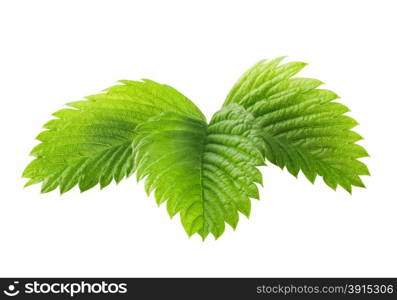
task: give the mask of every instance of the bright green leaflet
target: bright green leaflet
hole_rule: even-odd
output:
[[[253,117],[237,104],[225,107],[215,114],[209,124],[205,122],[174,113],[166,113],[140,125],[138,129],[140,133],[135,141],[137,175],[139,180],[147,175],[145,186],[148,193],[155,189],[155,196],[158,203],[167,202],[167,210],[171,216],[180,213],[182,223],[189,236],[198,232],[204,240],[210,232],[217,238],[224,232],[225,222],[235,229],[239,218],[238,211],[248,216],[250,212],[250,197],[259,199],[259,194],[255,183],[262,183],[262,177],[260,171],[255,167],[264,164],[259,148],[263,142],[258,137],[258,130],[253,121]]]
[[[124,80],[100,94],[89,96],[86,100],[69,103],[67,108],[54,113],[55,118],[44,125],[45,130],[36,138],[41,142],[30,152],[35,158],[25,169],[23,176],[29,179],[26,185],[42,183],[42,192],[48,192],[58,188],[62,194],[77,185],[82,192],[99,184],[102,189],[113,181],[118,182],[136,171],[138,179],[146,178],[145,186],[148,193],[153,191],[158,204],[165,202],[170,216],[180,214],[182,223],[189,236],[198,233],[204,239],[211,233],[216,239],[225,231],[225,222],[235,229],[240,213],[248,216],[250,212],[250,198],[259,198],[256,184],[263,182],[257,166],[264,165],[267,160],[297,176],[300,171],[313,183],[317,175],[322,177],[327,185],[334,189],[339,185],[351,193],[352,186],[365,187],[359,176],[369,174],[367,167],[358,159],[368,155],[364,148],[355,143],[362,138],[352,130],[358,123],[346,115],[347,107],[335,101],[338,97],[334,92],[317,88],[323,83],[316,79],[292,77],[307,64],[296,62],[279,65],[283,57],[268,61],[261,61],[246,72],[230,91],[221,110],[216,113],[208,125],[200,110],[187,98],[171,87],[148,80],[138,81]]]
[[[353,186],[365,187],[359,175],[370,175],[366,165],[357,159],[368,155],[363,147],[354,143],[362,139],[360,135],[350,130],[358,124],[353,118],[343,115],[350,110],[345,106],[335,101],[338,97],[333,91],[318,88],[323,82],[310,78],[290,78],[307,65],[302,62],[295,62],[279,65],[283,57],[281,57],[270,61],[264,60],[256,64],[244,74],[231,90],[224,104],[237,103],[245,107],[255,118],[258,125],[262,128],[261,135],[266,145],[263,154],[267,160],[282,168],[286,167],[290,173],[297,177],[300,169],[308,179],[313,183],[317,175],[322,176],[325,183],[333,189],[340,185],[350,193]]]
[[[86,100],[69,103],[69,108],[63,109],[53,114],[57,118],[50,121],[44,125],[45,130],[36,137],[41,143],[34,148],[30,154],[37,158],[31,162],[24,171],[23,176],[30,179],[26,185],[42,182],[42,192],[49,192],[59,187],[62,194],[78,184],[81,191],[85,191],[100,183],[101,188],[108,186],[113,179],[118,182],[123,178],[130,175],[133,168],[132,141],[136,133],[136,126],[154,116],[166,111],[173,111],[205,121],[205,118],[197,107],[183,95],[171,87],[148,80],[141,81],[133,81],[121,80],[122,84],[111,87],[103,93],[86,97]]]

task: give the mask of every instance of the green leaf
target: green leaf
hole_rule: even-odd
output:
[[[263,60],[256,64],[244,74],[231,90],[225,101],[225,105],[232,103],[240,104],[255,117],[255,122],[261,129],[261,135],[265,143],[263,154],[267,160],[282,168],[286,167],[289,172],[295,176],[301,171],[313,183],[317,175],[322,176],[325,183],[335,190],[338,184],[351,193],[352,186],[365,187],[359,175],[370,175],[367,166],[357,159],[368,155],[364,148],[355,143],[363,138],[352,130],[358,123],[355,120],[344,114],[349,111],[347,107],[335,101],[338,97],[333,91],[317,88],[323,83],[319,80],[308,78],[291,78],[307,64],[300,62],[291,62],[283,65],[279,65],[283,57],[269,61]]]
[[[146,177],[145,186],[147,193],[155,190],[155,197],[158,204],[167,201],[167,209],[171,217],[180,212],[181,222],[189,236],[195,233],[200,234],[204,240],[210,232],[216,239],[224,232],[225,222],[235,229],[239,218],[239,212],[247,216],[250,212],[250,198],[259,198],[257,187],[255,183],[262,183],[262,177],[256,166],[263,165],[263,158],[260,153],[260,149],[263,142],[258,137],[258,130],[255,126],[253,117],[240,106],[236,105],[231,105],[221,109],[212,119],[208,125],[203,121],[176,113],[164,113],[138,126],[139,134],[135,140],[135,164],[138,180]]]
[[[56,118],[50,121],[44,125],[45,130],[36,137],[41,143],[32,150],[31,155],[37,157],[25,169],[23,176],[30,179],[26,185],[42,182],[42,192],[49,192],[59,187],[62,194],[78,184],[81,191],[86,191],[99,183],[102,188],[108,185],[114,179],[117,183],[125,177],[130,175],[133,168],[133,155],[132,142],[136,134],[136,127],[150,118],[166,111],[176,112],[204,122],[205,118],[197,107],[188,99],[173,88],[149,80],[137,81],[122,80],[120,85],[113,86],[102,93],[86,97],[86,100],[69,103],[69,108],[63,109],[53,114]]]
[[[270,61],[262,60],[246,72],[234,86],[227,97],[223,106],[213,117],[209,124],[199,109],[187,98],[171,87],[148,80],[138,81],[125,80],[97,95],[88,96],[85,100],[69,103],[68,107],[53,114],[56,118],[44,124],[45,130],[36,137],[40,142],[30,153],[36,157],[26,168],[22,175],[30,180],[26,185],[42,183],[42,192],[49,192],[59,187],[62,194],[77,185],[82,192],[99,184],[102,189],[114,181],[118,182],[136,171],[138,180],[145,179],[145,190],[149,195],[153,190],[158,205],[165,203],[171,217],[178,214],[188,235],[199,234],[204,239],[211,233],[216,239],[225,231],[225,223],[236,229],[240,214],[250,216],[251,198],[259,199],[257,184],[262,184],[262,177],[257,167],[265,164],[265,159],[297,176],[301,172],[313,183],[318,175],[334,190],[339,185],[351,193],[352,186],[365,187],[359,176],[369,174],[368,167],[358,159],[368,155],[364,148],[355,143],[363,138],[352,130],[358,123],[346,114],[349,108],[335,101],[338,97],[333,91],[318,88],[323,83],[317,79],[292,77],[307,65],[301,62],[293,62],[280,65],[283,56]]]

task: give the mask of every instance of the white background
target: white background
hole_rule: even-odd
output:
[[[117,1],[34,1],[2,0],[0,6],[0,120],[1,136],[0,177],[0,276],[397,276],[396,127],[397,100],[396,95],[396,36],[397,22],[395,1]],[[300,75],[318,78],[327,83],[325,87],[336,91],[361,125],[355,129],[366,138],[361,142],[372,156],[365,160],[373,176],[364,178],[367,189],[355,188],[352,196],[340,189],[334,192],[318,179],[313,186],[302,175],[297,179],[273,165],[263,169],[264,187],[261,191],[261,201],[254,201],[250,220],[242,218],[235,233],[229,227],[218,241],[210,237],[203,243],[197,235],[188,239],[177,217],[170,221],[164,207],[157,208],[153,197],[147,198],[141,184],[136,185],[135,176],[100,191],[98,187],[82,194],[75,189],[61,197],[57,191],[41,196],[38,185],[23,189],[22,171],[31,159],[28,155],[43,124],[65,103],[82,98],[114,84],[116,80],[148,78],[172,85],[193,100],[209,118],[221,105],[228,91],[243,71],[261,58],[272,58],[288,54],[288,60],[299,60],[311,63]]]

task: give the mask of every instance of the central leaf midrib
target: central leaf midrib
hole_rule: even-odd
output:
[[[205,224],[205,199],[204,194],[203,175],[204,155],[207,142],[208,128],[208,124],[204,124],[206,125],[202,127],[204,132],[202,140],[201,151],[199,174],[201,196],[202,208],[202,214],[203,222],[202,229],[204,232]]]

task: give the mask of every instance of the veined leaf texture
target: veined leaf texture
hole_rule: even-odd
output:
[[[36,158],[26,167],[23,176],[29,179],[26,185],[40,183],[43,194],[59,187],[61,194],[77,186],[83,192],[99,184],[102,189],[113,181],[118,182],[136,172],[138,180],[145,179],[145,189],[149,195],[153,191],[158,204],[165,203],[170,216],[179,214],[184,228],[189,236],[197,233],[204,239],[211,233],[216,239],[225,231],[225,223],[236,229],[240,213],[249,217],[252,199],[259,199],[258,184],[262,184],[262,176],[257,167],[269,162],[287,170],[296,177],[300,171],[313,183],[318,175],[334,190],[338,185],[351,193],[352,186],[365,187],[359,176],[369,174],[368,167],[358,159],[368,155],[364,148],[356,143],[363,138],[352,130],[358,123],[352,118],[344,114],[349,111],[346,106],[336,101],[338,97],[333,91],[319,88],[323,83],[316,79],[294,77],[307,64],[300,62],[281,63],[283,57],[270,60],[262,60],[245,72],[230,91],[221,109],[207,122],[203,114],[193,102],[172,87],[149,80],[135,81],[124,80],[100,94],[88,96],[85,100],[69,103],[67,108],[58,111],[53,114],[54,118],[44,125],[45,130],[36,137],[41,142],[30,153]]]

